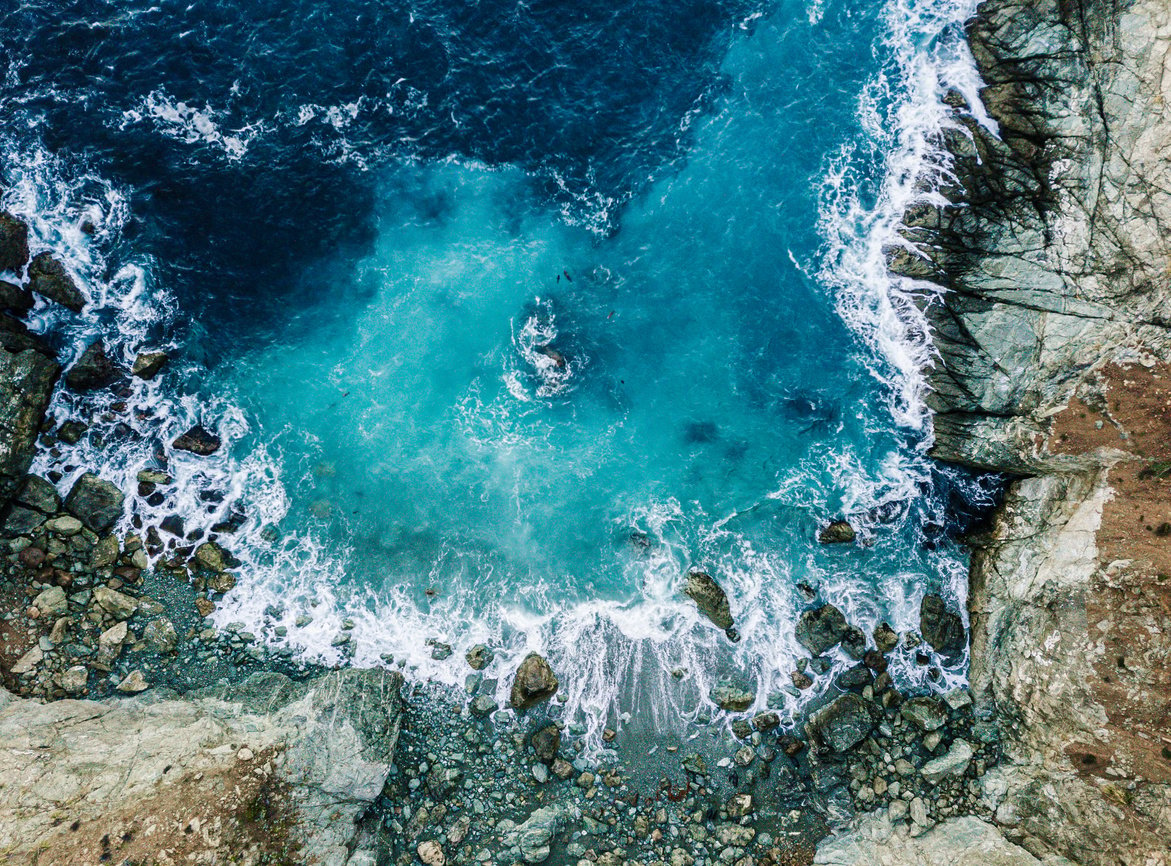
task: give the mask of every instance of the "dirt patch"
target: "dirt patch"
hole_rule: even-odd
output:
[[[1091,688],[1108,715],[1108,745],[1071,744],[1066,753],[1080,773],[1106,777],[1124,775],[1164,783],[1171,782],[1171,610],[1171,365],[1152,366],[1109,366],[1102,371],[1094,394],[1075,401],[1055,418],[1050,441],[1052,450],[1068,454],[1086,454],[1101,448],[1119,449],[1130,455],[1112,467],[1109,477],[1114,497],[1105,505],[1097,538],[1100,566],[1085,599],[1090,642],[1097,650]]]
[[[265,750],[246,760],[236,760],[217,770],[184,777],[172,785],[163,784],[156,795],[130,803],[95,820],[73,819],[66,812],[55,819],[57,837],[47,840],[42,852],[27,861],[36,866],[92,866],[103,863],[148,866],[187,863],[229,863],[256,866],[295,866],[301,862],[300,847],[289,834],[295,820],[287,784],[275,779],[272,766],[273,750]]]

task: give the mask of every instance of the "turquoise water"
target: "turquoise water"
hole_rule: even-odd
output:
[[[360,243],[315,245],[315,216],[345,209],[310,199],[285,247],[260,246],[258,256],[288,256],[279,266],[200,284],[131,252],[109,285],[106,324],[172,341],[184,375],[139,388],[135,398],[156,407],[160,439],[197,419],[219,426],[231,451],[210,461],[169,454],[181,491],[160,509],[132,506],[141,521],[202,509],[209,525],[236,507],[247,520],[226,544],[245,560],[239,585],[217,614],[314,658],[401,665],[416,677],[462,683],[464,650],[480,641],[495,647],[502,696],[513,664],[529,649],[546,653],[562,678],[568,713],[597,730],[629,711],[663,720],[707,711],[706,690],[722,674],[736,675],[756,687],[758,708],[800,706],[787,677],[800,654],[791,626],[811,596],[837,603],[867,632],[881,621],[912,629],[926,589],[962,596],[964,553],[939,530],[956,483],[924,456],[930,435],[920,370],[930,355],[909,286],[886,277],[881,250],[906,203],[926,196],[947,162],[936,148],[945,87],[976,88],[958,25],[972,4],[933,0],[862,4],[827,0],[732,9],[705,39],[706,83],[689,102],[665,79],[639,98],[640,122],[673,143],[652,157],[621,113],[551,105],[547,137],[529,116],[526,150],[397,150],[362,127],[358,104],[290,108],[268,125],[165,96],[122,114],[119,123],[202,161],[239,170],[274,137],[326,117],[337,138],[316,157],[323,166],[349,165],[367,218]],[[742,641],[733,645],[678,592],[689,568],[708,570],[727,589]],[[822,547],[817,528],[841,516],[859,528],[857,545]],[[106,270],[117,255],[77,236],[79,272]],[[125,476],[157,459],[146,433],[123,446]],[[45,172],[28,161],[12,195],[29,210]],[[589,61],[609,71],[598,86],[636,88],[618,55]],[[905,658],[895,673],[905,682],[922,682],[926,671]],[[347,617],[354,623],[349,653],[334,641]],[[429,638],[454,646],[451,659],[433,659]],[[41,200],[42,234],[60,224]],[[450,124],[491,123],[455,109]],[[222,502],[197,499],[207,486],[226,492]],[[138,180],[119,189],[133,212]],[[686,66],[669,41],[655,49]],[[84,408],[63,397],[58,417]]]

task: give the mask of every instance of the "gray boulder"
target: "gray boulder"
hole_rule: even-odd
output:
[[[905,702],[899,710],[902,717],[913,723],[921,730],[925,732],[936,731],[947,723],[948,714],[941,702],[933,698],[927,697],[916,697]]]
[[[874,728],[878,713],[872,704],[855,694],[845,694],[811,715],[806,724],[806,730],[810,737],[815,737],[835,752],[844,752],[852,748],[866,738]]]
[[[0,211],[0,272],[7,271],[20,272],[29,261],[28,228],[26,224],[8,212]]]
[[[33,292],[58,303],[75,312],[81,312],[85,305],[86,299],[62,264],[48,252],[43,252],[33,258],[28,271],[30,280],[29,287]]]
[[[0,350],[0,504],[8,501],[23,483],[34,454],[35,442],[60,371],[57,363],[34,351],[23,351],[15,354]]]
[[[928,783],[935,785],[947,778],[953,778],[963,776],[974,756],[974,752],[968,743],[961,739],[956,739],[951,745],[949,749],[945,754],[930,761],[922,767],[921,774]]]
[[[818,656],[837,645],[847,635],[849,627],[841,611],[832,604],[828,604],[804,612],[799,619],[796,629],[796,638],[813,656]]]
[[[65,502],[65,509],[78,518],[90,529],[100,535],[108,531],[121,516],[124,496],[113,484],[87,472],[77,480],[67,496]]]
[[[54,485],[47,480],[35,475],[28,475],[22,488],[15,498],[16,503],[47,515],[55,514],[61,508],[61,500]]]
[[[920,611],[920,631],[925,641],[945,657],[957,657],[962,654],[967,642],[963,623],[960,616],[947,608],[946,604],[939,595],[929,594],[922,599]]]

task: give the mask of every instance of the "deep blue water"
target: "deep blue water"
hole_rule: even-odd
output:
[[[944,86],[976,87],[958,26],[973,5],[959,0],[523,3],[514,2],[23,2],[0,9],[5,205],[33,219],[38,245],[62,249],[97,303],[80,322],[40,306],[33,316],[70,354],[100,332],[129,359],[142,345],[171,348],[176,362],[157,383],[136,383],[127,418],[101,415],[119,395],[59,396],[53,413],[124,425],[39,468],[73,473],[88,459],[128,486],[139,467],[166,464],[180,482],[162,506],[133,501],[126,528],[144,528],[177,511],[196,534],[235,512],[243,526],[220,539],[244,560],[239,586],[217,614],[316,658],[336,659],[341,620],[352,618],[356,663],[391,659],[419,676],[462,682],[464,649],[480,640],[498,648],[500,676],[529,648],[545,651],[563,677],[569,708],[595,725],[628,711],[662,719],[703,709],[709,684],[727,672],[754,682],[764,705],[795,709],[793,621],[809,600],[800,584],[845,607],[858,625],[915,628],[918,598],[931,587],[959,601],[966,563],[945,530],[948,497],[979,494],[971,481],[930,464],[920,369],[930,355],[908,287],[885,276],[881,251],[902,212],[948,166],[936,147]],[[707,569],[727,588],[743,640],[732,646],[677,591],[689,567]],[[196,419],[219,428],[231,446],[211,460],[170,453],[163,444]],[[825,549],[815,542],[817,526],[844,515],[860,529],[859,544]],[[451,660],[432,660],[429,637],[455,646]],[[908,656],[896,673],[910,683],[927,676]]]

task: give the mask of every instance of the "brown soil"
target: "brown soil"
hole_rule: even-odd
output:
[[[271,770],[272,750],[267,750],[248,761],[233,761],[221,769],[194,777],[186,776],[175,786],[162,786],[155,796],[124,805],[122,809],[92,821],[71,821],[67,814],[59,818],[57,838],[48,841],[42,853],[29,860],[30,866],[97,866],[106,863],[134,866],[167,866],[184,863],[237,864],[244,866],[291,866],[300,863],[299,846],[290,839],[289,831],[293,824],[293,810],[288,801],[288,786],[275,780]]]
[[[1171,782],[1171,365],[1152,366],[1107,367],[1100,375],[1100,395],[1076,401],[1055,418],[1050,442],[1053,450],[1068,454],[1086,454],[1102,448],[1119,449],[1130,455],[1113,466],[1108,477],[1115,495],[1105,506],[1097,539],[1100,567],[1085,600],[1090,643],[1099,649],[1091,688],[1108,715],[1106,744],[1071,744],[1066,753],[1080,772],[1107,777],[1120,774],[1163,783]]]

